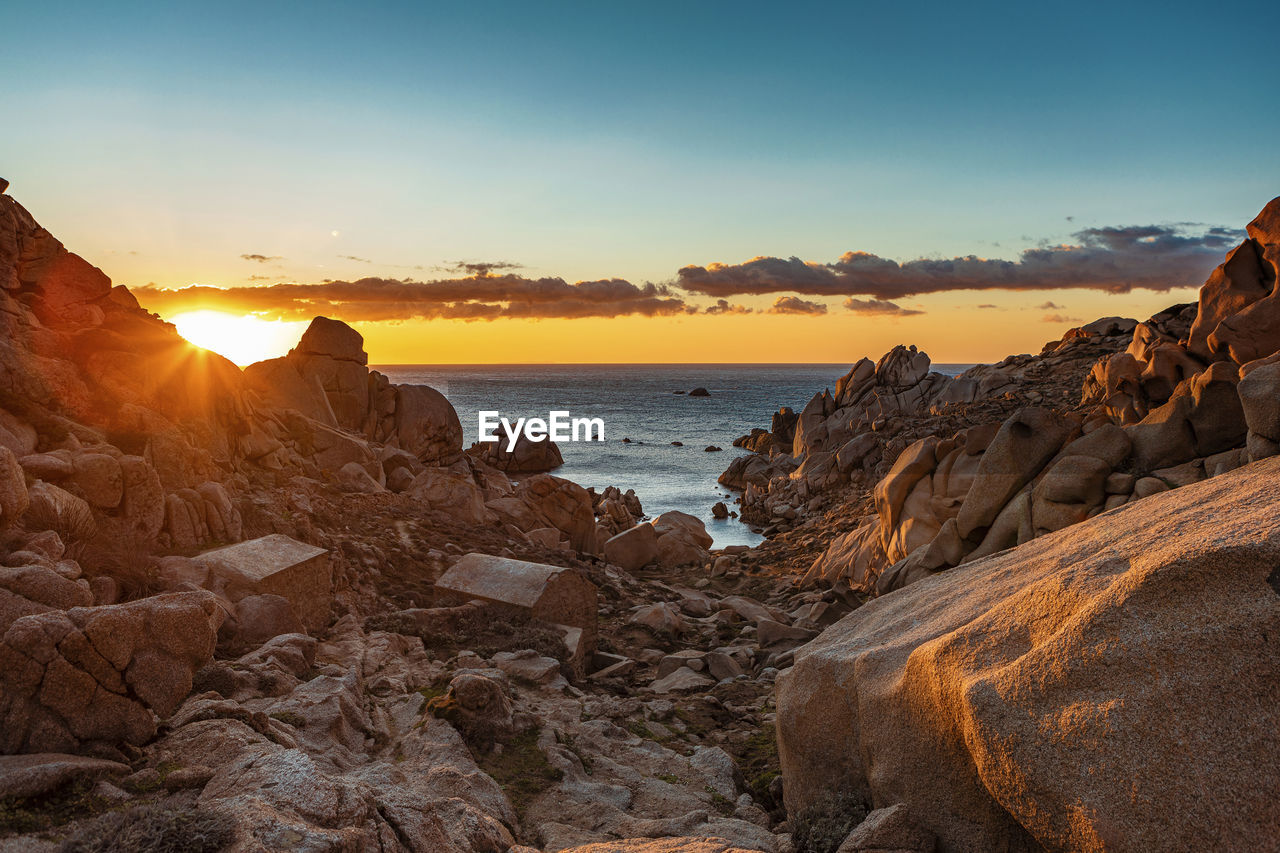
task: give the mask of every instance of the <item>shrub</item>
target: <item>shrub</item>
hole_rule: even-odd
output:
[[[794,821],[793,830],[793,842],[796,853],[835,853],[852,830],[866,818],[869,809],[858,799],[848,794],[841,795],[831,794],[799,812]]]
[[[478,759],[478,765],[502,787],[518,816],[522,821],[529,805],[537,796],[563,778],[563,772],[550,765],[537,743],[538,730],[530,730],[503,740],[503,749],[492,751]]]

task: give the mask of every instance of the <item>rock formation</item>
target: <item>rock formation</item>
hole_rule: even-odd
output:
[[[1272,336],[1269,314],[1280,248],[1280,202],[1277,198],[1248,226],[1248,238],[1205,283],[1197,305],[1173,307],[1142,324],[1110,317],[1071,331],[1037,357],[1012,357],[999,365],[978,367],[951,379],[927,372],[928,358],[912,349],[898,347],[875,365],[864,359],[837,383],[835,394],[817,394],[795,420],[775,418],[775,431],[743,439],[742,446],[768,449],[735,460],[720,482],[743,489],[743,517],[781,529],[803,512],[822,506],[824,491],[874,484],[872,510],[834,538],[813,562],[806,579],[815,583],[843,582],[884,593],[937,572],[1052,532],[1154,493],[1201,480],[1280,452],[1268,409],[1273,392],[1271,365],[1280,355],[1280,333]],[[1081,370],[1083,355],[1092,357],[1078,403],[1068,399],[1060,379]],[[793,433],[790,453],[777,450],[786,434]]]
[[[1280,744],[1273,732],[1280,695],[1280,600],[1275,585],[1280,529],[1273,510],[1280,498],[1280,461],[1271,460],[1167,493],[916,583],[864,606],[802,649],[778,686],[779,741],[788,808],[794,815],[832,791],[847,791],[876,806],[904,802],[948,851],[1041,850],[1268,849],[1280,820]]]
[[[557,444],[549,439],[538,441],[531,441],[522,431],[517,438],[514,449],[508,450],[505,439],[495,442],[478,442],[472,445],[468,452],[492,467],[510,474],[546,473],[563,465],[563,457]]]

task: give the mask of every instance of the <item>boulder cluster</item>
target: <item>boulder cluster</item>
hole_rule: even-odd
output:
[[[912,348],[896,348],[875,365],[864,359],[839,381],[834,394],[821,392],[793,419],[780,412],[771,431],[744,438],[741,445],[758,452],[735,460],[720,482],[743,488],[743,516],[785,528],[797,515],[822,509],[825,491],[860,486],[871,494],[870,512],[830,541],[804,577],[811,583],[844,582],[882,594],[940,571],[1001,551],[1157,493],[1206,479],[1280,452],[1275,401],[1280,393],[1280,307],[1274,296],[1280,249],[1280,201],[1275,201],[1247,226],[1248,237],[1206,281],[1196,305],[1176,306],[1141,323],[1110,317],[1070,331],[1036,358],[1018,357],[949,378],[928,371],[928,357]],[[1111,350],[1089,364],[1077,402],[1064,405],[1058,390],[1027,382],[1048,374],[1063,376],[1097,349]],[[1001,404],[1018,403],[1011,412],[1001,412]]]
[[[150,821],[181,813],[248,848],[511,851],[517,836],[589,842],[666,828],[731,836],[766,851],[780,849],[733,759],[700,730],[678,721],[669,697],[700,698],[725,680],[752,678],[813,631],[765,635],[762,649],[728,594],[697,593],[683,612],[669,588],[631,572],[710,571],[712,540],[695,517],[669,512],[648,521],[636,493],[610,486],[598,492],[544,473],[561,462],[554,444],[521,442],[513,453],[464,453],[457,412],[434,388],[393,384],[369,365],[361,334],[340,321],[317,316],[289,354],[244,368],[194,346],[45,231],[10,196],[0,196],[0,678],[0,838],[47,820],[45,803],[84,792],[83,814],[53,812],[94,845],[120,831],[151,836]],[[506,578],[451,599],[452,576],[514,556],[532,558],[533,592]],[[624,728],[647,714],[681,743],[663,747]],[[542,807],[521,800],[526,771],[546,775]],[[676,767],[697,792],[691,812],[680,784],[657,779]],[[627,633],[596,648],[599,617]],[[645,689],[652,707],[599,699]],[[718,713],[756,722],[753,709],[715,705]],[[33,849],[56,848],[47,838],[27,834],[15,842]],[[720,566],[721,583],[739,584],[743,573]],[[678,623],[650,627],[646,607]],[[695,683],[671,682],[671,658]],[[772,611],[772,623],[787,633],[792,617]],[[175,850],[196,843],[190,834],[166,841]],[[613,805],[606,820],[598,812],[600,790]],[[595,780],[583,780],[583,761],[599,765]],[[591,576],[614,602],[598,604]],[[738,629],[752,634],[729,648]]]

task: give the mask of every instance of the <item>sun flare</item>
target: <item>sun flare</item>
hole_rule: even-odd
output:
[[[271,321],[250,315],[237,315],[211,310],[198,310],[177,315],[171,318],[180,335],[192,344],[222,355],[242,367],[255,362],[283,355],[297,342],[306,327],[306,322]]]

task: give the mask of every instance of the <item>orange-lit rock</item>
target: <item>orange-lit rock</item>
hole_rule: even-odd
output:
[[[1280,640],[1280,603],[1275,570],[1280,553],[1280,460],[1267,460],[1210,480],[1147,498],[1140,503],[932,577],[865,605],[797,652],[795,666],[778,680],[778,731],[788,809],[793,815],[831,791],[848,791],[877,806],[901,802],[952,851],[1057,849],[1094,850],[1216,849],[1225,838],[1240,849],[1267,849],[1280,822]]]

